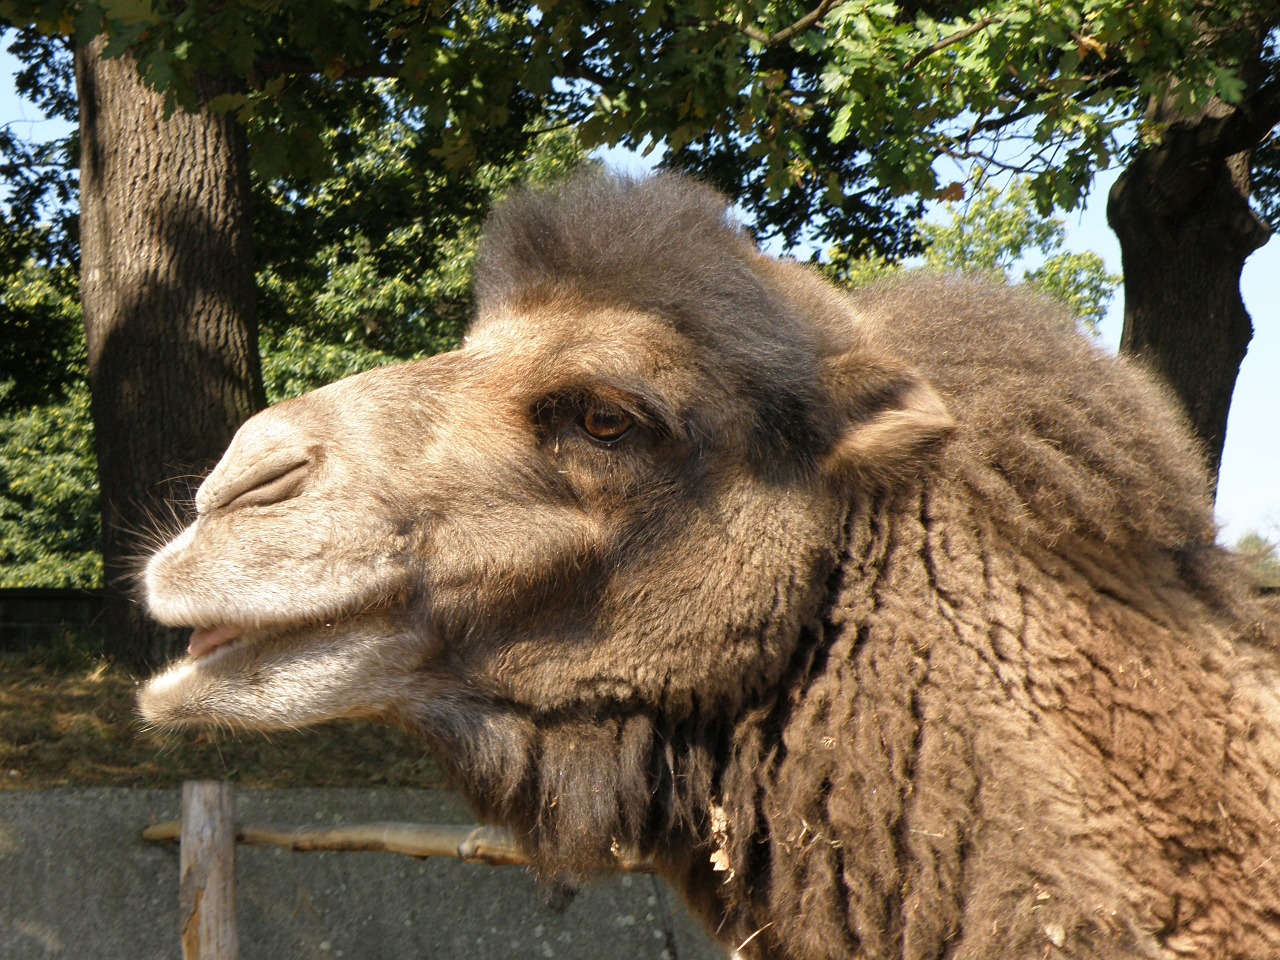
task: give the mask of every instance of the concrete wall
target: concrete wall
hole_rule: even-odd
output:
[[[672,892],[652,877],[615,876],[578,894],[561,913],[547,907],[544,896],[524,868],[487,866],[442,859],[422,861],[387,853],[309,853],[241,846],[236,853],[240,949],[243,960],[378,960],[519,958],[701,960],[724,956],[684,914]],[[177,846],[144,842],[139,833],[146,824],[179,817],[179,790],[83,789],[0,791],[0,959],[9,960],[179,960]],[[236,816],[239,822],[328,825],[383,820],[429,823],[468,823],[471,819],[454,797],[429,790],[331,790],[239,791]]]

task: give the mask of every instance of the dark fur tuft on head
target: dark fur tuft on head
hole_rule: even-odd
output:
[[[621,303],[663,314],[684,311],[694,304],[702,311],[708,295],[721,301],[739,300],[745,264],[753,254],[749,239],[732,217],[724,196],[694,181],[666,175],[642,180],[590,172],[549,189],[526,190],[498,205],[486,226],[477,272],[476,299],[481,314],[501,303],[567,287],[603,303]]]

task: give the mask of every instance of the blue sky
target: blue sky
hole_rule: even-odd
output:
[[[1280,537],[1280,239],[1276,239],[1253,254],[1246,265],[1241,283],[1245,302],[1253,318],[1255,333],[1235,391],[1219,485],[1217,515],[1224,528],[1223,539],[1230,543],[1248,530],[1258,530],[1274,539]],[[1119,245],[1105,221],[1106,194],[1118,171],[1108,171],[1099,176],[1083,210],[1064,215],[1068,233],[1068,247],[1076,251],[1093,250],[1103,256],[1112,272],[1120,273]],[[18,98],[13,88],[14,59],[8,53],[0,53],[0,124],[15,124],[21,136],[57,137],[65,126],[44,120],[36,109]],[[1102,341],[1114,349],[1120,338],[1122,297],[1118,295],[1102,328]],[[640,171],[649,165],[644,161],[620,151],[606,151],[605,158],[612,165]]]

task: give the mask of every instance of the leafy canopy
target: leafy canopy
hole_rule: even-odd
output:
[[[60,400],[0,416],[0,588],[28,586],[59,587],[91,587],[100,585],[102,570],[99,549],[99,512],[87,383],[80,381]],[[0,395],[12,386],[0,383]]]
[[[550,106],[578,129],[584,146],[667,144],[669,164],[700,172],[743,201],[766,232],[838,242],[895,258],[911,251],[920,202],[956,190],[939,176],[935,160],[944,156],[1029,174],[1031,194],[1043,210],[1077,204],[1096,170],[1161,137],[1162,128],[1146,111],[1153,98],[1169,101],[1188,116],[1216,98],[1231,104],[1243,97],[1257,20],[1275,21],[1277,12],[1263,3],[1208,4],[1200,0],[1024,0],[888,3],[871,0],[541,0],[344,0],[0,0],[0,17],[50,35],[109,36],[109,52],[133,51],[148,80],[180,102],[192,102],[203,77],[222,77],[226,89],[214,103],[248,118],[266,112],[276,119],[258,139],[277,138],[276,156],[311,155],[326,119],[309,106],[316,85],[343,78],[394,76],[404,96],[420,107],[436,153],[457,168],[485,156],[504,130],[524,130]],[[1260,63],[1272,73],[1274,51],[1268,46]]]
[[[518,183],[556,178],[586,160],[570,130],[549,130],[513,138],[509,151],[498,160],[456,169],[435,151],[423,111],[402,97],[397,85],[376,81],[350,85],[341,94],[341,112],[317,138],[329,161],[325,167],[273,172],[269,165],[254,167],[259,309],[267,353],[287,343],[293,353],[316,341],[338,348],[377,352],[383,361],[435,352],[454,346],[471,311],[471,265],[482,219],[496,196]],[[268,393],[273,399],[294,390],[281,387],[271,366],[266,370]],[[254,135],[268,123],[254,121]]]
[[[1239,101],[1250,36],[1236,26],[1254,4],[1207,4],[1197,0],[1127,0],[882,3],[860,0],[812,0],[808,3],[734,2],[599,3],[559,0],[549,5],[547,20],[556,71],[580,78],[591,99],[583,127],[587,143],[614,141],[640,146],[665,138],[672,151],[668,162],[703,173],[760,212],[760,222],[792,240],[802,233],[895,258],[912,246],[903,224],[916,218],[920,208],[893,198],[954,196],[960,186],[943,181],[935,161],[944,157],[1029,175],[1031,193],[1042,210],[1076,205],[1094,173],[1163,133],[1146,112],[1151,98],[1171,96],[1186,115],[1216,98]]]

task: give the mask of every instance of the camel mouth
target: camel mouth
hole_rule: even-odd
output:
[[[385,623],[375,626],[358,619],[273,627],[223,625],[194,629],[186,656],[177,658],[143,684],[137,694],[140,719],[156,729],[217,726],[265,730],[297,727],[353,715],[351,698],[366,704],[394,687],[387,679],[389,672],[398,676],[417,654],[405,655],[406,632]],[[382,678],[383,685],[371,687],[371,678]],[[373,689],[377,696],[358,692]]]
[[[207,622],[203,625],[189,624],[190,632],[185,653],[188,661],[202,662],[225,650],[272,639],[305,641],[308,636],[314,634],[327,634],[348,629],[371,614],[388,609],[392,606],[392,598],[380,599],[358,598],[344,607],[312,611],[311,616],[301,616],[294,619],[252,617],[247,621]]]
[[[246,669],[245,665],[262,657],[271,657],[286,648],[304,656],[306,650],[318,644],[322,646],[342,637],[360,635],[362,622],[369,620],[369,613],[388,609],[391,604],[366,601],[347,610],[317,611],[314,616],[292,620],[279,619],[269,622],[214,622],[210,625],[191,626],[185,653],[170,664],[170,668],[181,666],[206,672],[223,673],[229,670],[236,672]],[[162,671],[151,679],[156,680],[167,671]]]
[[[315,635],[330,635],[351,623],[351,618],[328,617],[312,621],[303,621],[262,626],[223,624],[207,627],[192,628],[184,658],[178,661],[201,666],[223,659],[222,654],[255,646],[269,645],[274,641],[305,646],[309,638]]]
[[[198,660],[208,656],[216,650],[226,646],[241,638],[245,633],[245,629],[232,625],[223,625],[210,628],[200,628],[193,630],[188,643],[187,653],[190,658]]]

